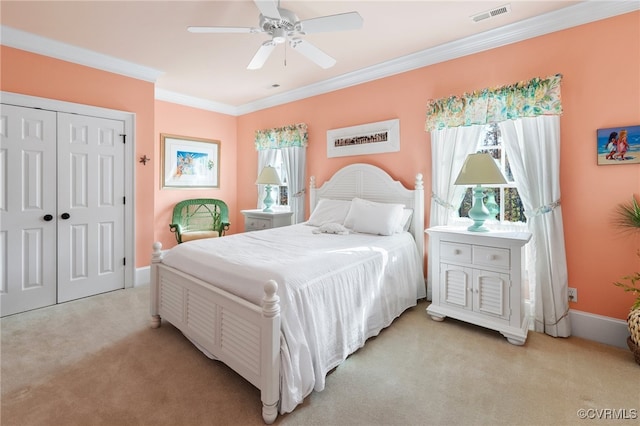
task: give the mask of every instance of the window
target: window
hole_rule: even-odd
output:
[[[503,144],[501,133],[497,123],[492,123],[487,125],[486,130],[479,140],[477,152],[489,153],[497,162],[508,183],[491,188],[495,194],[495,200],[500,209],[495,219],[501,222],[516,222],[525,223],[526,219],[523,206],[515,184],[507,156]],[[460,217],[468,217],[468,211],[472,207],[473,199],[472,187],[468,187],[466,191],[465,195],[458,212]]]
[[[287,183],[288,181],[286,168],[283,161],[282,155],[282,151],[279,149],[276,150],[276,157],[274,161],[274,167],[277,171],[280,178],[284,185],[273,189],[278,191],[275,197],[271,196],[276,200],[275,204],[278,206],[288,206],[288,187]]]

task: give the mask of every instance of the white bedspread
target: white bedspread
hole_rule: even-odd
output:
[[[346,235],[314,234],[312,225],[299,224],[291,226],[182,243],[164,254],[163,263],[190,274],[258,305],[262,301],[264,284],[270,279],[276,280],[281,303],[282,332],[281,347],[281,372],[282,380],[280,413],[290,412],[313,390],[324,390],[326,374],[364,344],[367,339],[377,334],[405,310],[416,304],[416,300],[425,296],[422,260],[419,255],[412,236],[407,232],[390,236],[379,236],[357,233]]]

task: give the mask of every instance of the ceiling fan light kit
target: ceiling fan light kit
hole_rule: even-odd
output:
[[[351,12],[314,18],[300,21],[292,11],[278,7],[276,0],[253,0],[260,11],[259,20],[260,28],[248,27],[204,27],[194,26],[188,27],[188,32],[197,33],[265,33],[271,36],[271,40],[263,42],[246,68],[251,70],[260,69],[264,64],[276,46],[284,43],[288,40],[291,47],[324,69],[329,68],[336,64],[336,60],[300,36],[313,33],[353,30],[362,28],[363,22],[362,17],[356,12]]]

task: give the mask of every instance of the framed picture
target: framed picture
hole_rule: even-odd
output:
[[[161,134],[161,155],[162,159],[161,176],[162,188],[219,188],[219,171],[220,141],[165,134]]]
[[[337,129],[327,130],[327,158],[356,155],[375,154],[379,153],[396,152],[400,150],[400,129],[399,119],[390,120]]]
[[[640,125],[625,126],[601,129],[597,129],[597,161],[598,165],[633,164],[640,164]]]

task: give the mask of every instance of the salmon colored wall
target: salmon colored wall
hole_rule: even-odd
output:
[[[236,171],[237,157],[236,134],[236,117],[156,100],[155,107],[155,132],[153,158],[158,160],[152,162],[157,184],[153,186],[155,194],[154,233],[154,240],[162,242],[163,248],[169,248],[176,245],[175,235],[169,230],[174,205],[179,201],[192,198],[216,198],[225,201],[229,208],[231,225],[229,235],[243,230],[243,221],[234,220],[237,209],[236,195],[237,191],[237,178]],[[211,139],[220,141],[220,183],[219,188],[211,189],[161,189],[161,167],[160,142],[162,133],[182,136]]]
[[[427,225],[431,182],[430,136],[423,130],[427,100],[559,73],[563,73],[562,94],[564,113],[561,119],[561,191],[569,281],[569,286],[578,288],[578,303],[571,303],[571,308],[601,315],[625,319],[633,298],[611,284],[621,276],[640,269],[640,262],[634,253],[640,246],[640,235],[621,235],[611,224],[611,216],[616,204],[640,193],[640,165],[596,166],[596,129],[601,128],[640,124],[640,13],[634,12],[525,41],[334,92],[248,114],[238,118],[238,202],[239,208],[254,208],[257,195],[255,185],[257,158],[252,142],[254,130],[305,121],[309,128],[309,147],[307,153],[307,176],[315,175],[319,184],[344,165],[354,162],[366,162],[380,166],[407,185],[412,185],[415,173],[424,173]],[[401,152],[327,159],[326,154],[326,130],[383,120],[400,118]]]
[[[0,90],[33,96],[101,107],[135,113],[135,158],[153,152],[154,130],[153,126],[154,108],[154,84],[131,78],[4,46],[0,46],[1,67]],[[136,209],[135,215],[136,249],[136,267],[149,265],[151,248],[154,236],[153,223],[147,219],[154,215],[153,193],[148,189],[154,187],[155,175],[152,167],[145,167],[136,161],[135,175]]]

